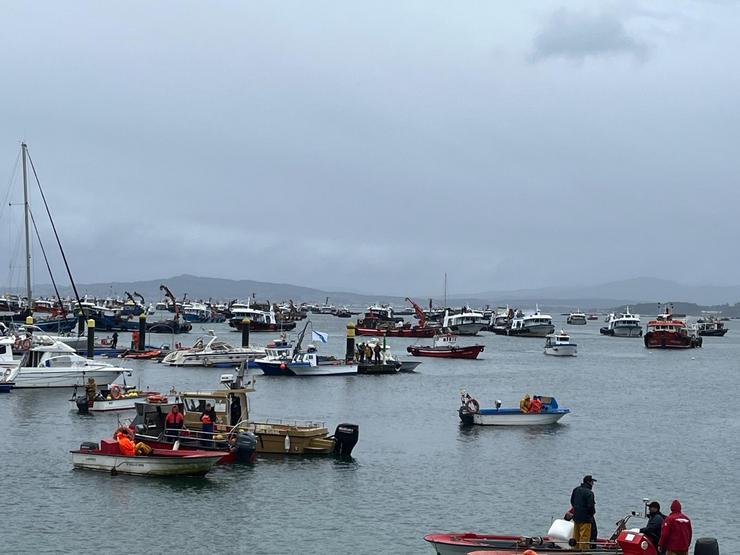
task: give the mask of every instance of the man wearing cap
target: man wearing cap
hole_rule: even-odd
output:
[[[683,513],[681,504],[678,500],[674,500],[671,504],[671,513],[665,518],[660,535],[658,552],[668,555],[688,555],[688,550],[691,543],[692,535],[692,527],[690,519]]]
[[[644,534],[653,544],[657,550],[663,524],[666,517],[660,510],[660,504],[656,501],[652,501],[648,506],[648,521],[646,526],[640,529],[640,532]]]
[[[574,526],[574,538],[576,542],[576,548],[581,551],[588,550],[590,546],[591,536],[592,522],[594,522],[595,508],[595,498],[592,490],[595,479],[590,475],[586,475],[583,479],[582,484],[573,490],[570,501],[572,506]]]

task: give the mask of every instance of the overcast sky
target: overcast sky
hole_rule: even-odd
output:
[[[21,138],[27,140],[78,282],[149,279],[184,273],[293,283],[322,288],[415,295],[441,292],[445,270],[453,293],[597,282],[651,275],[689,283],[739,284],[740,61],[740,5],[732,1],[507,2],[304,2],[68,2],[4,2],[0,23],[0,201],[13,176]],[[0,285],[20,285],[18,244],[22,212],[6,205],[0,209]],[[36,248],[34,281],[49,282]],[[16,174],[10,200],[23,198]],[[35,192],[32,201],[41,225],[41,205]],[[48,250],[53,250],[46,222],[42,225]],[[55,274],[63,275],[55,254]]]

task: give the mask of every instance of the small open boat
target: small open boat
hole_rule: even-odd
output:
[[[211,451],[189,450],[153,449],[149,455],[129,456],[123,455],[116,440],[110,439],[102,439],[100,444],[88,442],[83,443],[78,450],[71,450],[73,467],[83,469],[144,476],[203,476],[222,458],[223,453]]]
[[[544,347],[544,354],[554,356],[577,356],[577,344],[572,342],[569,335],[562,330],[561,332],[547,335]]]
[[[523,426],[554,424],[571,411],[566,408],[560,408],[555,398],[536,395],[532,397],[532,401],[537,403],[539,409],[524,413],[520,408],[509,408],[501,407],[501,402],[497,400],[495,408],[481,408],[479,402],[463,391],[461,395],[461,405],[458,411],[459,416],[463,424],[472,425]]]
[[[449,358],[474,359],[485,349],[484,345],[480,345],[458,346],[456,336],[452,334],[445,334],[436,336],[433,346],[428,346],[412,345],[407,347],[407,351],[414,356],[426,357]]]

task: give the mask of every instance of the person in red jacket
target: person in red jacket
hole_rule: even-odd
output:
[[[688,555],[688,552],[692,537],[692,527],[690,519],[683,513],[681,504],[678,500],[674,500],[670,505],[671,513],[665,520],[661,532],[659,543],[659,552],[668,555]]]

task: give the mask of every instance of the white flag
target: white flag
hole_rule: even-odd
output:
[[[328,333],[320,332],[312,330],[312,341],[319,341],[323,343],[327,343],[328,341]]]

